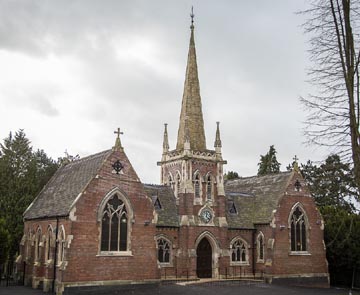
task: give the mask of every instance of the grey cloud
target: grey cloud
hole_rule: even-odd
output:
[[[59,111],[52,105],[49,98],[47,98],[42,94],[36,94],[38,95],[33,95],[31,98],[31,103],[30,101],[31,106],[42,114],[51,117],[57,116],[59,115]]]

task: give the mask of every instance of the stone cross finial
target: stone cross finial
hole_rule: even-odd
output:
[[[125,134],[119,130],[121,129],[119,128],[118,127],[116,131],[114,131],[114,134],[117,134],[116,142],[115,143],[114,150],[118,150],[123,151],[123,148],[121,144],[120,138],[120,134]]]
[[[295,155],[293,159],[294,160],[293,165],[293,170],[297,172],[298,172],[300,171],[298,163],[298,159],[299,160],[297,156]]]

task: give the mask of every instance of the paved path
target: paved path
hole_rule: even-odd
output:
[[[158,294],[171,295],[222,295],[290,295],[349,295],[349,290],[343,289],[334,289],[336,288],[325,289],[301,288],[262,284],[240,284],[219,285],[215,284],[209,285],[203,285],[199,284],[193,285],[183,286],[171,284],[172,285],[164,285],[154,288],[149,289],[132,287],[127,290],[115,291],[109,292],[105,291],[101,292],[93,290],[78,293],[78,294],[95,295],[113,295],[117,294],[142,295],[149,294],[154,295]],[[44,293],[40,290],[35,290],[29,287],[21,287],[15,286],[13,287],[0,287],[0,295],[40,295],[52,294],[50,293]],[[353,291],[351,295],[360,295],[360,291]]]

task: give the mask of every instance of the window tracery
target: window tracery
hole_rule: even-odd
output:
[[[297,251],[295,252],[303,251],[307,251],[307,226],[305,216],[305,212],[299,207],[301,206],[297,206],[293,211],[291,215],[290,221],[291,235],[291,251]]]
[[[171,243],[167,240],[163,238],[159,238],[158,240],[157,238],[157,254],[159,263],[170,263],[171,253]]]
[[[110,198],[106,204],[102,213],[101,238],[101,251],[127,251],[128,229],[128,213],[125,205],[123,201],[116,194]]]
[[[168,184],[174,191],[174,184],[171,174],[169,174],[168,177]]]
[[[231,250],[230,248],[231,256],[231,262],[234,263],[238,263],[242,264],[243,263],[247,263],[248,261],[247,245],[246,244],[241,238],[237,239],[231,244]]]

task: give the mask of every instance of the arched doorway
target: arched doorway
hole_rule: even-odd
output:
[[[200,278],[211,278],[212,276],[212,248],[207,238],[203,238],[198,245],[196,253],[197,253],[197,276]]]

